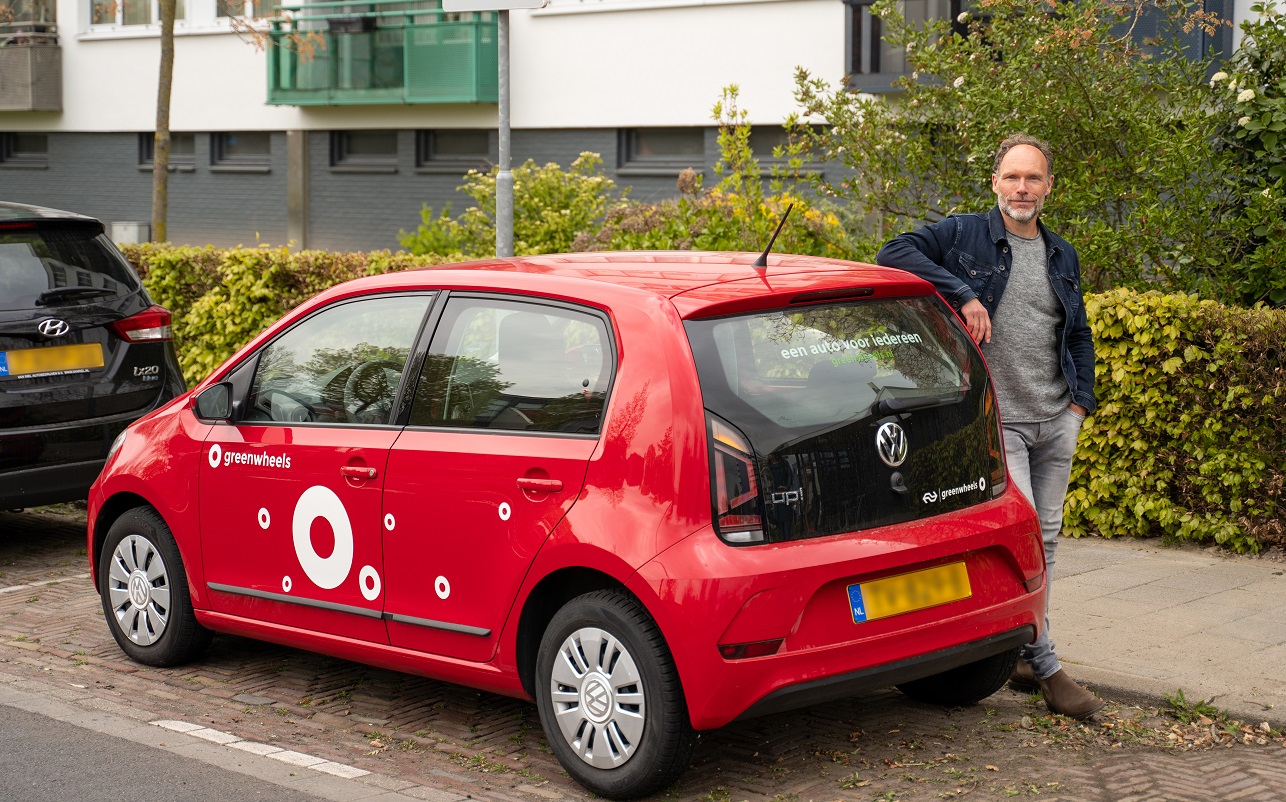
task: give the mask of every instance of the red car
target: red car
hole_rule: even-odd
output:
[[[253,637],[536,701],[548,741],[571,777],[601,796],[625,799],[658,791],[683,773],[700,730],[893,684],[920,701],[969,705],[999,690],[1044,621],[1044,559],[1034,511],[1008,484],[993,390],[982,358],[958,320],[927,283],[902,271],[811,257],[775,256],[756,269],[753,254],[619,253],[520,258],[362,278],[330,289],[282,318],[194,389],[124,432],[90,495],[89,559],[113,636],[133,659],[156,666],[194,659],[215,631]]]

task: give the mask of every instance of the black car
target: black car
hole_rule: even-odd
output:
[[[185,390],[172,343],[170,312],[152,303],[136,273],[106,235],[101,221],[72,213],[0,201],[0,510],[83,499],[104,463],[111,444],[127,425]]]

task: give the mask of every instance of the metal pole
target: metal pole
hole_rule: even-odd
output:
[[[510,138],[510,63],[509,40],[509,10],[499,10],[498,15],[498,54],[499,168],[496,183],[496,257],[512,257],[514,253],[514,237],[513,233],[514,217],[514,181],[511,169]]]

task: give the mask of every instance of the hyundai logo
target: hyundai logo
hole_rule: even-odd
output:
[[[876,441],[877,451],[881,459],[888,467],[895,468],[899,466],[905,461],[908,451],[908,442],[904,431],[900,425],[889,422],[882,425],[877,432]]]
[[[37,327],[40,334],[52,339],[66,335],[70,330],[69,324],[65,321],[59,319],[47,318],[39,322]]]

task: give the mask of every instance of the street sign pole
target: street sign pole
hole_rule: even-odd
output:
[[[548,5],[548,0],[442,0],[442,9],[447,12],[470,12],[493,11],[497,12],[498,56],[498,168],[496,184],[496,257],[512,257],[514,253],[514,179],[511,171],[510,100],[510,9],[539,9]]]
[[[514,181],[511,169],[510,134],[510,60],[509,11],[501,8],[498,12],[498,107],[499,120],[498,153],[499,160],[496,184],[496,257],[512,257],[514,253],[514,238],[513,234],[514,218]]]

